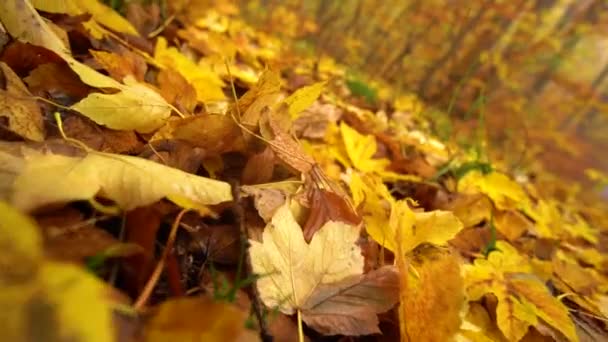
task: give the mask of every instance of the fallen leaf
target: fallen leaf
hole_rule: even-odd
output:
[[[341,222],[354,226],[358,226],[362,220],[354,210],[348,200],[334,192],[319,188],[313,184],[307,192],[309,204],[311,204],[309,216],[303,228],[304,237],[307,242],[310,242],[315,233],[328,221]]]
[[[197,98],[196,91],[194,88],[181,74],[174,70],[170,69],[163,69],[158,73],[157,80],[161,94],[166,101],[174,105],[183,113],[192,113],[197,105]]]
[[[132,131],[117,131],[96,125],[88,119],[78,115],[73,115],[66,118],[63,123],[64,131],[68,137],[79,140],[94,150],[111,153],[131,153],[140,150],[143,144],[139,140],[136,134]]]
[[[518,211],[511,210],[497,213],[494,217],[494,224],[498,232],[505,236],[507,240],[514,241],[528,231],[533,228],[533,223],[522,214]]]
[[[458,332],[461,323],[460,312],[465,302],[465,297],[463,281],[460,271],[460,261],[455,255],[432,248],[428,248],[422,253],[415,255],[409,266],[415,270],[401,275],[409,278],[406,283],[407,287],[401,289],[405,302],[401,303],[406,317],[401,317],[400,324],[404,324],[407,332],[407,341],[434,341],[439,342],[448,341]]]
[[[134,53],[127,50],[120,53],[121,54],[95,50],[89,50],[95,61],[101,65],[108,72],[111,77],[118,81],[122,81],[126,76],[131,76],[139,82],[143,82],[145,74],[147,70],[147,65],[144,59]]]
[[[477,170],[475,170],[468,173],[458,181],[458,190],[465,193],[475,193],[480,192],[486,194],[494,203],[497,208],[501,210],[515,209],[526,204],[528,200],[527,195],[519,184],[512,180],[506,175],[495,171],[487,174],[484,174]]]
[[[259,215],[265,222],[269,222],[280,207],[283,206],[287,199],[287,196],[285,192],[279,189],[267,188],[260,188],[253,186],[249,186],[245,185],[240,188],[246,194],[254,197],[254,205]]]
[[[306,301],[301,311],[304,322],[317,331],[325,335],[337,335],[358,336],[379,333],[377,314],[384,312],[392,308],[398,300],[399,284],[398,272],[395,266],[385,266],[365,274],[349,277],[337,282],[329,284],[320,284]]]
[[[22,210],[29,211],[48,204],[68,202],[78,200],[89,200],[98,194],[112,200],[123,210],[128,210],[153,203],[164,197],[171,199],[171,197],[185,198],[201,205],[214,204],[232,200],[230,184],[197,176],[139,158],[129,156],[97,152],[92,152],[82,157],[71,157],[55,154],[44,154],[30,150],[25,153],[24,164],[14,181],[11,193],[12,202]]]
[[[388,159],[377,159],[373,158],[377,151],[377,146],[376,141],[373,135],[363,135],[358,132],[343,122],[340,125],[340,129],[346,152],[352,166],[363,172],[377,172],[384,171],[389,164]]]
[[[274,171],[275,158],[271,148],[267,146],[264,150],[251,156],[247,161],[243,169],[241,177],[241,184],[257,184],[270,182]]]
[[[138,35],[137,30],[132,26],[130,22],[125,19],[112,9],[101,2],[97,0],[30,0],[34,7],[42,11],[52,13],[63,13],[72,16],[76,16],[87,13],[91,15],[93,20],[117,32],[125,33],[133,35]]]
[[[353,227],[340,222],[328,222],[314,235],[310,244],[306,243],[300,227],[294,218],[289,208],[289,204],[285,203],[276,212],[264,230],[262,242],[250,240],[251,246],[249,250],[253,272],[261,276],[256,283],[261,299],[265,305],[271,308],[277,308],[285,314],[293,314],[304,307],[308,299],[318,286],[342,280],[347,277],[361,275],[363,268],[363,257],[359,248],[355,243],[359,236],[359,231]]]
[[[29,73],[29,74],[24,80],[28,85],[29,89],[35,94],[39,96],[43,96],[47,94],[54,98],[60,98],[67,96],[76,100],[80,100],[88,95],[92,88],[82,82],[76,73],[69,68],[64,62],[60,63],[48,63],[40,65]]]
[[[542,319],[554,328],[562,333],[571,341],[578,341],[576,330],[566,308],[557,298],[553,297],[543,283],[531,273],[531,267],[526,259],[522,257],[514,247],[503,241],[497,241],[496,246],[497,250],[490,253],[487,259],[477,258],[473,265],[464,265],[465,285],[469,299],[473,301],[480,299],[483,295],[491,293],[497,297],[498,301],[496,312],[498,326],[507,339],[511,341],[519,341],[526,333],[529,326],[538,324],[538,318]]]
[[[320,82],[307,86],[303,87],[297,90],[291,95],[283,101],[288,105],[288,112],[291,119],[295,119],[300,113],[312,105],[318,98],[325,87],[326,83],[325,81]]]
[[[234,305],[224,302],[214,301],[208,297],[191,297],[174,299],[163,302],[156,310],[151,319],[147,322],[143,340],[147,342],[176,341],[255,341],[259,340],[258,334],[245,328],[247,313],[240,310]]]
[[[0,69],[3,73],[6,84],[6,89],[0,89],[0,118],[6,118],[8,129],[27,139],[35,141],[43,141],[45,133],[42,114],[32,95],[17,75],[4,63],[0,61]],[[4,125],[3,120],[0,120],[0,124]]]
[[[125,86],[109,77],[99,73],[74,59],[71,55],[69,50],[54,32],[43,20],[27,0],[0,2],[0,19],[12,36],[23,41],[48,49],[54,52],[67,62],[68,66],[79,76],[84,83],[97,88],[105,88],[119,90],[114,94],[93,93],[71,107],[98,123],[113,129],[136,130],[142,133],[148,133],[160,127],[167,120],[171,113],[171,108],[160,95],[146,86],[127,77]]]
[[[197,100],[201,102],[216,101],[226,99],[222,89],[224,83],[213,70],[203,65],[197,64],[181,53],[174,47],[168,47],[168,43],[163,37],[159,37],[156,44],[154,55],[155,61],[165,68],[170,68],[175,70],[181,74],[195,89],[197,94]]]
[[[0,202],[0,244],[4,246],[2,254],[2,266],[0,270],[1,288],[0,307],[12,309],[0,311],[0,320],[4,323],[0,335],[1,340],[14,341],[22,341],[34,339],[53,340],[59,341],[73,339],[90,342],[100,342],[111,341],[114,335],[112,323],[112,307],[108,296],[110,292],[103,283],[91,274],[73,265],[42,260],[42,242],[34,222],[3,202]],[[86,306],[78,305],[74,303],[86,303]],[[19,267],[8,267],[8,265],[19,265]]]

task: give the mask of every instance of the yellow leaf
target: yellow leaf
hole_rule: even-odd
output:
[[[93,87],[119,90],[113,94],[102,94],[94,93],[77,103],[75,109],[79,108],[85,111],[84,115],[92,115],[93,120],[97,119],[99,124],[106,124],[115,129],[135,129],[143,133],[147,133],[161,126],[171,113],[171,107],[162,97],[152,90],[141,84],[134,82],[124,85],[106,76],[75,60],[61,40],[38,14],[28,0],[0,1],[0,19],[10,34],[17,39],[46,48],[58,54],[81,79],[85,83]],[[109,113],[114,113],[107,121],[104,115]]]
[[[51,340],[56,341],[75,340],[89,342],[109,342],[114,340],[114,333],[112,323],[112,310],[108,299],[109,293],[104,284],[95,277],[74,265],[51,262],[45,262],[42,258],[42,241],[34,222],[3,202],[0,202],[0,243],[3,247],[0,258],[2,265],[0,269],[0,308],[0,321],[4,322],[0,334],[0,340],[7,341]]]
[[[91,15],[93,20],[117,32],[125,33],[133,35],[139,35],[137,31],[128,20],[121,16],[111,8],[96,0],[31,0],[31,2],[36,9],[46,12],[53,13],[60,13],[67,14],[71,16],[76,16],[88,13]]]
[[[135,130],[142,133],[149,133],[154,131],[163,125],[167,120],[170,115],[170,110],[166,102],[161,95],[152,90],[145,85],[135,81],[132,76],[127,76],[124,80],[127,87],[121,86],[122,91],[114,94],[93,93],[71,107],[73,109],[88,117],[97,123],[101,124],[113,129],[120,130]]]
[[[318,98],[325,87],[326,83],[325,81],[321,81],[301,88],[297,90],[291,95],[285,99],[285,103],[289,106],[288,112],[291,119],[295,119],[299,113],[311,106]]]
[[[295,220],[289,208],[289,203],[285,203],[275,213],[271,221],[266,227],[263,233],[263,242],[251,241],[250,253],[253,272],[261,276],[257,282],[260,297],[265,305],[272,308],[276,307],[283,313],[292,314],[297,310],[302,308],[317,286],[328,284],[339,281],[349,276],[360,275],[363,270],[363,258],[360,248],[355,243],[359,236],[359,229],[340,222],[329,221],[316,232],[309,245],[305,242],[301,228]]]
[[[419,245],[426,242],[437,245],[442,245],[455,236],[463,227],[461,222],[455,217],[453,213],[446,211],[436,210],[429,212],[414,213],[409,207],[406,201],[396,201],[392,208],[389,225],[385,229],[384,236],[375,236],[371,233],[372,238],[383,245],[388,249],[395,252],[399,243],[400,249],[403,253],[408,253]]]
[[[247,313],[240,310],[235,306],[226,302],[217,302],[208,297],[189,297],[169,300],[162,303],[144,329],[144,342],[183,341],[256,341],[260,338],[257,333],[245,329]]]
[[[498,326],[507,339],[511,341],[518,341],[525,335],[530,325],[536,325],[539,317],[573,341],[578,341],[573,323],[569,318],[567,308],[556,298],[551,295],[543,283],[532,274],[532,269],[528,261],[518,253],[516,249],[503,240],[496,243],[497,250],[490,253],[487,259],[481,258],[476,259],[473,265],[464,265],[465,282],[469,300],[476,300],[487,294],[493,294],[499,299],[496,313]]]
[[[35,141],[43,141],[45,136],[44,128],[43,117],[39,107],[33,100],[33,96],[17,75],[12,70],[9,66],[0,61],[0,69],[3,74],[6,85],[6,90],[0,89],[0,117],[4,117],[8,119],[8,128],[12,131],[25,138]]]
[[[458,181],[458,188],[461,192],[468,193],[475,193],[480,192],[486,194],[494,203],[498,209],[503,210],[513,209],[524,205],[528,202],[528,198],[526,194],[519,184],[512,180],[506,175],[498,172],[494,172],[484,175],[479,170],[475,170],[468,173]]]
[[[401,289],[403,301],[401,303],[402,307],[400,323],[405,325],[405,330],[410,341],[449,341],[458,331],[461,323],[460,312],[464,304],[465,295],[462,277],[460,273],[460,260],[455,256],[437,249],[430,248],[425,250],[423,254],[417,255],[410,265],[418,276],[411,276],[411,272],[402,272],[402,277],[410,274],[410,278]]]
[[[374,136],[370,135],[363,135],[343,122],[341,122],[340,127],[342,137],[347,154],[353,166],[357,169],[363,172],[382,172],[390,162],[386,159],[374,159],[373,157],[377,150],[377,144]]]
[[[159,37],[156,44],[154,55],[155,60],[161,65],[166,68],[172,68],[179,72],[195,89],[197,93],[197,99],[201,102],[216,101],[226,99],[222,89],[224,83],[220,77],[210,68],[203,65],[197,64],[181,53],[175,47],[168,47],[167,41],[163,37]]]
[[[76,200],[88,200],[98,195],[115,201],[120,208],[127,210],[153,203],[164,197],[178,196],[202,205],[213,204],[232,200],[230,184],[194,175],[147,160],[129,156],[105,153],[93,152],[82,157],[72,157],[55,154],[43,154],[33,151],[25,154],[25,162],[22,169],[18,171],[11,190],[12,203],[22,210],[29,211],[44,205],[55,203],[63,203]]]
[[[382,245],[386,245],[386,240],[391,238],[390,234],[387,230],[391,209],[391,205],[394,201],[389,191],[380,178],[372,175],[360,175],[357,173],[353,173],[348,183],[350,188],[354,203],[362,217],[365,223],[365,229],[369,235]]]

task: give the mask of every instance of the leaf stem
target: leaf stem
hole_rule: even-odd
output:
[[[298,331],[298,341],[300,342],[304,342],[304,338],[302,322],[301,311],[302,310],[298,309],[297,312]]]

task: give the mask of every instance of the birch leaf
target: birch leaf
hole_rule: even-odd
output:
[[[81,157],[72,157],[55,154],[44,154],[28,151],[25,155],[25,164],[17,172],[10,197],[17,208],[27,211],[49,204],[91,199],[97,195],[113,200],[122,210],[128,210],[153,203],[164,197],[180,199],[177,204],[184,203],[183,199],[202,205],[214,204],[232,200],[231,189],[228,183],[197,176],[144,159],[123,155],[94,152]]]

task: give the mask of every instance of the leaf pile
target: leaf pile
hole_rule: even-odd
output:
[[[439,141],[428,132],[429,123],[419,114],[424,105],[412,94],[396,94],[362,102],[343,66],[324,56],[318,59],[295,54],[289,42],[257,31],[239,19],[239,7],[223,2],[204,6],[196,1],[171,1],[166,16],[154,5],[128,4],[126,19],[96,0],[45,1],[9,0],[0,4],[0,68],[0,302],[6,326],[0,333],[4,340],[158,341],[185,340],[319,340],[328,335],[424,341],[602,340],[607,338],[608,304],[608,261],[603,243],[608,235],[605,203],[581,201],[576,185],[554,182],[550,175],[507,174],[503,164],[480,161],[480,155]]]

